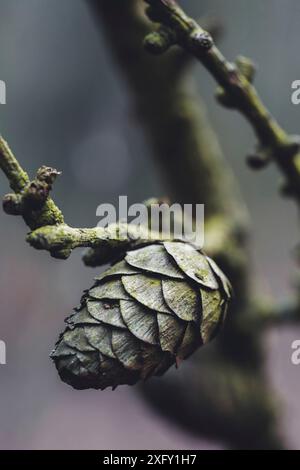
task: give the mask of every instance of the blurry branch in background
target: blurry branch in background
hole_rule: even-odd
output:
[[[289,136],[279,125],[266,108],[259,97],[252,83],[255,75],[255,68],[251,60],[240,56],[235,63],[229,63],[216,46],[211,34],[202,27],[195,21],[187,16],[174,0],[144,0],[148,4],[147,15],[152,21],[160,24],[157,31],[146,36],[145,41],[145,47],[152,53],[158,54],[163,53],[172,45],[178,45],[199,60],[215,79],[218,83],[217,98],[220,103],[226,107],[237,110],[248,120],[255,132],[259,142],[256,153],[248,157],[248,163],[254,168],[263,168],[273,159],[285,177],[285,185],[283,189],[285,194],[295,198],[298,204],[300,203],[300,136]]]
[[[73,228],[65,224],[63,215],[49,195],[55,180],[60,173],[49,167],[44,166],[39,169],[35,179],[31,181],[28,175],[22,168],[4,139],[0,136],[0,167],[6,176],[14,193],[6,195],[3,200],[3,209],[7,214],[21,216],[32,231],[27,235],[27,241],[36,249],[49,251],[54,258],[61,259],[67,259],[75,248],[82,247],[90,247],[83,259],[86,265],[93,266],[104,264],[114,259],[127,250],[148,244],[163,238],[163,234],[158,234],[145,228],[123,223],[109,225],[107,228],[98,227],[92,228]]]
[[[231,171],[225,163],[217,137],[209,123],[204,105],[197,94],[196,86],[189,72],[194,60],[180,49],[175,49],[165,56],[154,59],[145,52],[142,46],[143,37],[151,31],[151,24],[144,15],[143,0],[127,0],[123,2],[99,0],[86,0],[101,23],[101,31],[104,31],[113,54],[120,66],[130,89],[135,116],[144,128],[155,159],[165,178],[169,198],[179,203],[204,203],[206,215],[206,238],[208,242],[210,254],[216,255],[219,248],[230,264],[232,257],[243,262],[244,250],[239,249],[244,242],[247,232],[247,215]],[[219,23],[206,17],[204,22],[211,25],[212,31],[220,31]],[[228,247],[226,254],[223,248],[226,243]]]
[[[249,264],[247,242],[248,223],[246,210],[207,116],[204,105],[199,97],[190,72],[194,57],[181,48],[172,48],[164,55],[159,54],[178,41],[178,31],[171,28],[165,17],[163,22],[150,12],[150,17],[161,24],[156,32],[151,31],[151,24],[144,14],[144,0],[109,1],[103,0],[87,0],[100,31],[104,33],[113,55],[128,83],[136,117],[143,126],[153,151],[153,155],[164,175],[171,200],[184,203],[204,203],[206,210],[206,235],[205,250],[215,257],[232,282],[235,290],[235,297],[225,329],[213,347],[209,347],[190,358],[180,376],[170,373],[158,381],[150,381],[142,390],[149,401],[162,413],[191,432],[224,441],[228,445],[235,448],[280,448],[284,446],[278,431],[278,405],[270,388],[264,366],[263,336],[265,327],[277,323],[280,316],[280,323],[298,319],[296,314],[291,315],[284,310],[279,313],[261,301],[252,302],[254,296],[249,287]],[[293,139],[286,143],[283,133],[272,119],[266,116],[258,100],[261,119],[266,129],[270,124],[270,131],[259,132],[260,142],[264,144],[264,151],[276,150],[276,159],[282,159],[281,146],[295,149]],[[251,79],[254,71],[248,60],[238,59],[239,68]],[[299,177],[291,157],[287,166],[292,168],[293,182]],[[145,54],[140,44],[146,36],[146,46],[156,57]],[[233,66],[233,74],[246,83],[246,77]],[[219,90],[219,99],[226,101],[224,92]],[[165,1],[162,5],[175,7],[175,3]],[[205,35],[208,46],[211,42],[211,35]],[[252,100],[256,95],[250,87]],[[190,19],[189,24],[196,25]],[[235,91],[232,98],[237,96]]]
[[[255,310],[255,314],[249,317],[247,327],[257,329],[258,327],[265,328],[276,326],[288,325],[288,324],[292,325],[300,322],[299,303],[296,301],[290,301],[277,306],[274,305],[267,300],[266,299],[265,303],[259,302]]]

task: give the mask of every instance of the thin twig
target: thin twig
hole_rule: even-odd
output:
[[[149,5],[147,12],[150,19],[170,30],[175,38],[172,42],[179,45],[198,59],[213,76],[221,88],[221,95],[219,89],[219,99],[228,107],[240,111],[249,122],[256,133],[259,143],[258,154],[256,160],[250,159],[256,163],[259,158],[262,165],[273,159],[285,177],[286,181],[285,192],[292,196],[300,203],[300,156],[299,137],[291,136],[284,131],[263,104],[251,82],[253,78],[253,68],[250,61],[244,60],[244,64],[230,63],[223,55],[214,43],[213,37],[195,21],[187,16],[174,0],[145,0]],[[145,43],[148,48],[149,44],[149,38],[146,38]]]
[[[13,154],[7,142],[0,136],[0,167],[6,176],[9,181],[11,189],[16,193],[20,193],[29,184],[30,180],[28,175],[21,167],[19,163]]]

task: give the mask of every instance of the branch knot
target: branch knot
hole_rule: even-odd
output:
[[[212,37],[208,32],[204,31],[201,30],[197,28],[190,34],[190,38],[191,46],[196,49],[197,53],[210,51],[209,50],[214,46],[214,41]]]

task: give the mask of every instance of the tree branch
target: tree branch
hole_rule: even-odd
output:
[[[49,195],[56,178],[60,173],[49,167],[44,166],[38,170],[36,178],[31,182],[28,175],[22,168],[4,139],[0,136],[0,166],[15,193],[6,195],[3,201],[3,207],[5,212],[10,215],[21,215],[32,231],[27,236],[27,240],[35,249],[49,251],[51,256],[58,259],[67,259],[75,248],[84,247],[90,248],[83,258],[86,265],[93,266],[107,263],[127,250],[167,238],[160,234],[149,230],[145,227],[122,223],[110,225],[106,228],[97,227],[93,228],[73,228],[65,224],[63,215]]]
[[[173,42],[179,45],[198,59],[216,80],[220,88],[218,92],[219,101],[227,107],[238,110],[248,120],[255,132],[259,141],[258,152],[254,157],[250,157],[249,162],[256,168],[261,167],[273,159],[285,177],[286,182],[285,193],[294,197],[298,204],[300,203],[300,154],[299,137],[288,135],[271,115],[262,102],[252,84],[254,69],[249,59],[238,60],[235,64],[228,62],[214,43],[213,37],[193,20],[187,16],[174,0],[145,0],[149,5],[147,12],[150,19],[155,22],[160,24],[172,33]],[[145,38],[145,47],[152,52],[152,35]],[[158,36],[161,29],[157,31]]]
[[[59,259],[67,259],[75,248],[86,247],[92,249],[84,255],[84,261],[87,266],[97,266],[108,263],[121,254],[130,249],[139,247],[162,240],[169,239],[161,234],[149,230],[145,227],[122,223],[117,224],[111,224],[106,228],[101,227],[89,228],[73,228],[65,224],[60,224],[56,226],[46,226],[38,229],[30,233],[27,237],[27,241],[36,249],[49,251],[52,256]]]

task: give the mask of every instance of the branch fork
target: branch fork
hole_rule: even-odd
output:
[[[89,228],[73,228],[66,224],[62,213],[50,197],[50,192],[56,179],[61,173],[51,167],[43,166],[38,170],[35,178],[31,182],[28,175],[22,168],[4,139],[0,136],[0,167],[6,175],[12,188],[15,192],[5,196],[3,202],[3,209],[8,215],[21,215],[31,230],[26,239],[29,244],[36,249],[48,251],[53,258],[60,259],[67,259],[75,248],[90,248],[82,258],[87,266],[98,266],[109,262],[126,251],[135,248],[167,238],[162,234],[151,231],[146,227],[123,223],[112,224],[105,228],[101,227]]]

